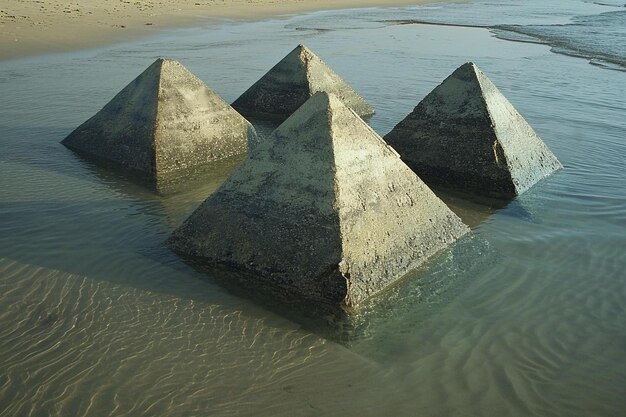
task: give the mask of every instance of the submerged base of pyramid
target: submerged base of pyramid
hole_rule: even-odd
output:
[[[385,140],[398,151],[404,161],[429,185],[439,186],[465,193],[506,200],[510,199],[523,192],[539,181],[562,167],[558,160],[523,118],[487,77],[472,63],[467,63],[459,68],[416,106],[414,110],[385,136]]]
[[[209,197],[170,237],[168,244],[176,252],[208,264],[221,264],[246,272],[257,284],[286,294],[346,307],[355,307],[369,297],[383,290],[469,230],[400,159],[398,155],[364,122],[333,95],[317,93],[253,151],[216,193]]]
[[[140,172],[130,170],[110,161],[91,156],[81,159],[81,164],[91,174],[107,185],[124,193],[130,190],[140,191],[134,187],[128,188],[130,182],[141,187],[152,192],[158,195],[166,196],[184,192],[194,192],[196,196],[202,193],[207,195],[214,191],[229,177],[231,172],[246,158],[246,154],[239,154],[232,157],[221,159],[187,169],[183,169],[160,175],[157,177]]]
[[[245,153],[248,148],[248,142],[254,140],[256,135],[253,126],[202,82],[176,61],[159,59],[115,96],[102,110],[77,128],[63,140],[62,144],[82,155],[120,167],[138,176],[158,182],[182,172],[193,170],[215,161]]]

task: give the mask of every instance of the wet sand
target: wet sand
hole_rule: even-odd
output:
[[[134,38],[151,35],[156,31],[176,27],[197,25],[212,19],[244,19],[248,20],[328,9],[340,9],[360,7],[382,7],[403,6],[437,2],[438,0],[234,0],[150,0],[146,1],[116,0],[73,0],[69,2],[57,0],[6,0],[0,7],[0,60],[52,52],[58,52],[110,44]]]

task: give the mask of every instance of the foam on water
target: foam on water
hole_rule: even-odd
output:
[[[480,1],[398,9],[387,9],[383,12],[376,9],[368,9],[357,15],[346,12],[341,29],[375,28],[382,24],[428,24],[452,26],[482,27],[488,28],[497,36],[503,39],[522,42],[543,43],[552,46],[554,52],[586,58],[599,65],[609,69],[626,70],[626,12],[622,2],[597,2],[577,0],[560,0],[547,2],[539,0],[512,0],[510,1]],[[295,28],[304,29],[331,30],[336,29],[336,15],[329,14],[310,18],[306,18],[291,24]]]
[[[96,50],[2,62],[0,69],[0,259],[0,416],[249,415],[607,416],[620,415],[626,407],[623,389],[626,385],[626,157],[626,83],[623,72],[606,71],[582,59],[551,53],[548,46],[499,40],[484,28],[377,23],[417,13],[415,9],[370,9],[366,11],[331,12],[253,23],[233,23],[176,31],[152,39]],[[230,102],[280,59],[298,43],[306,43],[378,110],[370,125],[384,135],[424,96],[464,61],[475,61],[527,119],[566,167],[504,208],[493,211],[446,197],[472,226],[475,233],[369,305],[353,329],[323,328],[270,312],[268,308],[224,290],[216,276],[202,274],[179,260],[162,245],[168,235],[231,171],[228,165],[174,194],[159,196],[120,175],[86,162],[59,144],[65,135],[96,111],[158,56],[175,57]],[[572,1],[555,15],[545,16],[535,1],[501,3],[502,20],[494,13],[486,24],[519,24],[514,15],[534,15],[528,24],[571,24],[572,10],[582,16],[607,11],[605,6]],[[466,5],[427,7],[424,13],[455,14],[454,24],[473,17]]]
[[[502,25],[495,27],[495,33],[506,40],[510,35],[506,32],[511,32],[529,36],[552,46],[555,52],[586,58],[597,61],[603,61],[626,72],[626,17],[626,10],[619,10],[588,16],[578,16],[572,19],[572,22],[564,25]]]

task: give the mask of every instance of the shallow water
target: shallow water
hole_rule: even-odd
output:
[[[399,9],[388,8],[383,11],[374,9],[357,14],[346,12],[343,16],[342,28],[372,28],[391,23],[402,24],[428,24],[452,26],[489,28],[495,35],[503,39],[522,42],[549,44],[554,52],[586,58],[594,64],[626,72],[626,12],[623,1],[611,0],[600,2],[577,0],[501,0],[497,1],[485,0],[476,1],[445,4],[440,3],[428,6]],[[328,15],[299,21],[292,27],[326,29],[336,27],[336,15]]]
[[[626,74],[593,66],[581,59],[551,53],[548,46],[504,41],[479,28],[381,24],[376,22],[414,12],[371,9],[367,11],[330,12],[255,23],[230,23],[167,33],[159,37],[97,50],[3,62],[0,66],[0,275],[0,416],[275,415],[580,416],[618,416],[626,409],[626,149]],[[167,236],[228,175],[228,168],[177,194],[159,196],[121,176],[88,163],[58,144],[71,130],[102,107],[119,90],[160,55],[178,59],[230,102],[298,43],[306,43],[370,101],[378,112],[370,121],[375,130],[384,135],[448,74],[468,59],[477,62],[535,129],[566,167],[506,207],[495,212],[462,203],[465,218],[474,223],[474,233],[370,305],[353,329],[326,328],[288,319],[273,308],[227,292],[216,280],[182,263],[162,245]],[[302,29],[322,25],[328,30]]]

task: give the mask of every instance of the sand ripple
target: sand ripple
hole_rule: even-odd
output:
[[[254,315],[213,304],[165,296],[62,272],[0,259],[0,290],[3,294],[0,318],[0,366],[3,370],[0,382],[0,416],[89,415],[135,416],[140,415],[239,415],[241,411],[262,407],[269,416],[272,410],[283,414],[290,409],[330,408],[345,400],[335,391],[374,376],[378,365],[299,328],[281,318],[260,314]],[[309,393],[328,393],[324,401],[309,399]],[[278,404],[271,398],[284,398]]]

